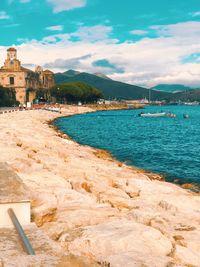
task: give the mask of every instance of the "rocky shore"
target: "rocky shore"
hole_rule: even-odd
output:
[[[152,175],[130,167],[113,159],[105,152],[86,146],[79,145],[54,129],[49,123],[61,114],[42,110],[33,110],[0,115],[0,162],[6,162],[16,172],[28,189],[27,193],[32,201],[32,219],[42,231],[61,246],[64,254],[75,258],[80,256],[83,262],[71,264],[71,266],[106,266],[119,267],[123,266],[150,267],[196,267],[200,266],[200,196],[173,184],[161,181]],[[90,107],[65,106],[62,110],[61,116],[93,111]]]

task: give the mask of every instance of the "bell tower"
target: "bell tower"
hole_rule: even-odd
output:
[[[6,59],[3,67],[2,68],[7,70],[14,71],[20,71],[21,69],[21,63],[17,58],[17,51],[16,49],[11,47],[12,48],[7,49],[7,59]]]
[[[17,58],[17,50],[14,48],[9,48],[7,51],[7,59],[10,60],[16,60]]]

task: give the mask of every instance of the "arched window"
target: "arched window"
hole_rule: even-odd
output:
[[[9,77],[10,85],[14,85],[15,82],[14,77]]]

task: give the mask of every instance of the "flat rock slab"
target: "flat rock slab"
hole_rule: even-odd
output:
[[[51,240],[39,229],[38,229],[34,223],[33,223],[28,226],[24,227],[24,230],[30,241],[34,250],[35,250],[36,256],[28,256],[25,251],[19,238],[14,228],[0,228],[0,258],[5,266],[44,266],[55,266],[62,256],[60,248],[58,244]]]
[[[14,173],[7,163],[1,163],[0,161],[0,203],[3,203],[18,202],[26,200],[28,197],[28,191],[27,189],[20,178],[18,176],[16,173]]]
[[[13,228],[0,228],[0,267],[37,267],[41,266],[52,267],[89,267],[98,267],[103,266],[95,262],[87,260],[87,259],[70,255],[64,254],[61,246],[56,242],[47,237],[44,232],[37,228],[37,226],[33,223],[28,226],[24,227],[24,230],[29,239],[34,250],[36,254],[35,256],[27,255],[23,248],[23,247],[16,232]]]
[[[0,258],[20,255],[27,255],[27,254],[24,249],[17,233],[15,229],[10,227],[11,228],[0,228]],[[36,223],[31,223],[30,225],[26,226],[23,227],[26,234],[29,239],[36,254],[44,254],[55,255],[54,250],[54,246],[57,250],[59,246],[53,241],[48,238],[35,224]]]

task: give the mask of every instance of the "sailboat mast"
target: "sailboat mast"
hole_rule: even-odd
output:
[[[149,87],[149,104],[151,101],[151,89]]]

